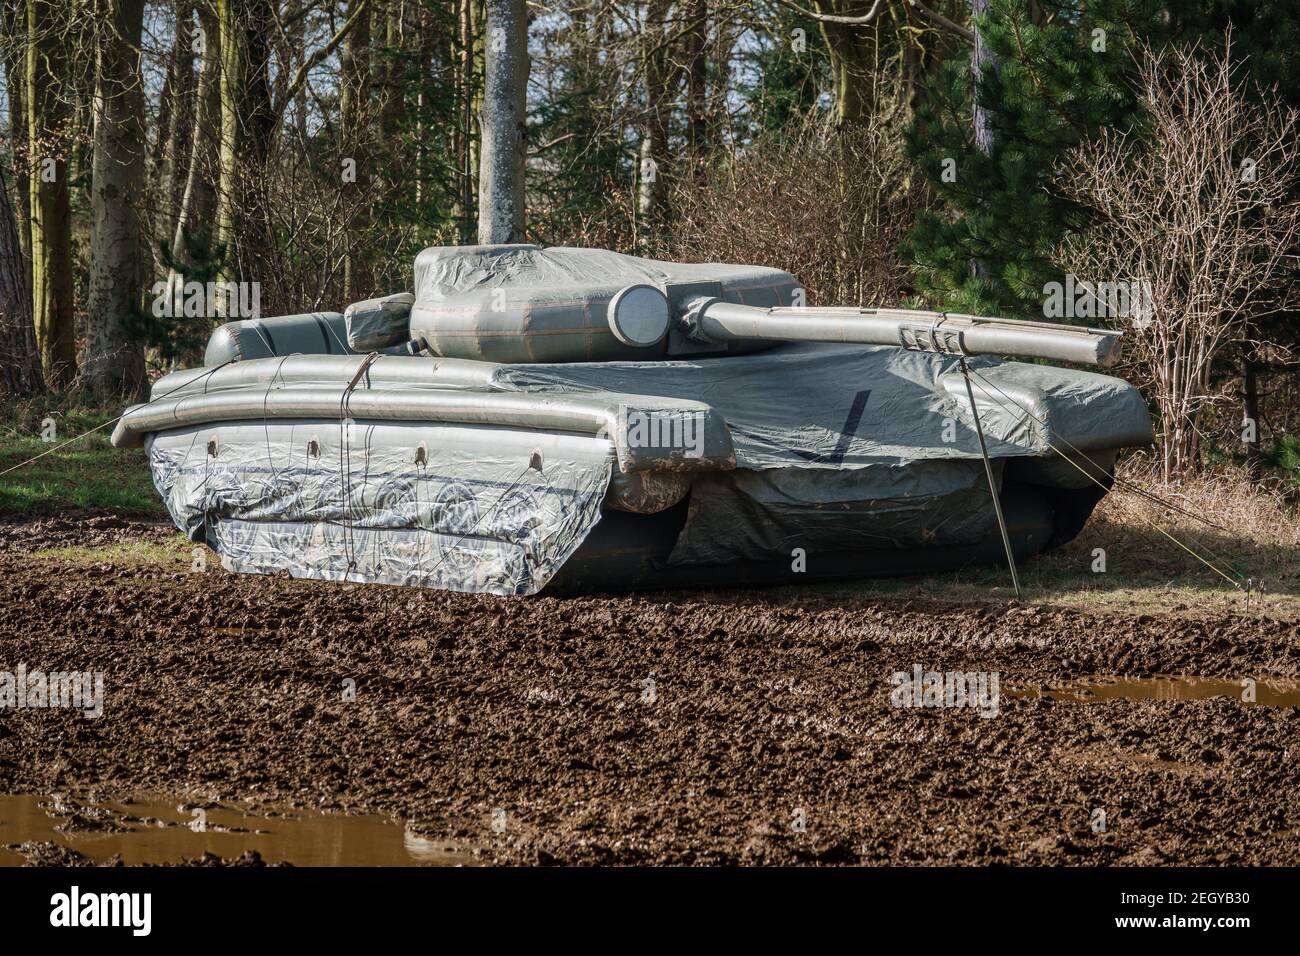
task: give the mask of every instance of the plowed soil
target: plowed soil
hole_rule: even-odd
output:
[[[404,815],[415,830],[482,848],[485,862],[536,864],[857,864],[1300,864],[1300,708],[1251,706],[1234,699],[1070,702],[1004,693],[1102,674],[1170,674],[1284,680],[1300,677],[1300,642],[1294,625],[1243,616],[1178,620],[1011,604],[955,605],[832,597],[814,590],[680,592],[618,597],[511,599],[226,574],[212,559],[203,573],[189,572],[187,562],[93,561],[31,552],[73,544],[168,540],[172,532],[148,520],[76,515],[0,523],[0,667],[105,672],[105,714],[93,720],[67,710],[0,710],[0,793],[159,794]],[[891,705],[891,674],[916,666],[928,671],[997,671],[1004,691],[996,718],[968,709],[904,709]]]

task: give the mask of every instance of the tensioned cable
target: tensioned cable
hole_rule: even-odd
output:
[[[56,446],[0,472],[0,477],[36,461],[77,441],[118,422],[128,413],[124,413]],[[158,401],[211,375],[235,360],[227,361],[163,394],[153,398],[132,408],[133,410],[145,407]]]
[[[371,352],[361,362],[356,372],[341,394],[339,411],[340,437],[340,484],[345,552],[348,559],[348,568],[350,572],[356,570],[356,557],[351,515],[351,467],[350,430],[347,424],[349,419],[348,414],[351,394],[370,367],[379,357],[379,352]]]
[[[1231,528],[1226,528],[1221,524],[1217,524],[1208,518],[1193,511],[1189,511],[1164,498],[1153,492],[1149,492],[1139,484],[1118,476],[1113,476],[1114,483],[1124,489],[1150,501],[1202,524],[1209,528],[1232,533]],[[1049,427],[1046,420],[1040,419],[1036,415],[1007,394],[978,372],[974,373],[987,385],[1023,411],[1027,415],[1045,428]],[[1064,438],[1058,438],[1062,445],[1067,445],[1075,454],[1084,455],[1083,451],[1079,449]],[[1071,460],[1071,464],[1078,466]]]
[[[1207,526],[1221,531],[1230,532],[1230,530],[1153,493],[1131,481],[1118,476],[1112,476],[1113,483],[1118,486],[1165,508],[1200,522]],[[975,370],[971,371],[987,386],[996,391],[1044,428],[1048,428],[1046,420],[1038,418],[1033,413]],[[1049,448],[1067,460],[1072,466],[1081,471],[1096,483],[1100,484],[1095,477],[1089,474],[1076,463],[1052,444]],[[1055,440],[1065,445],[1078,455],[1086,457],[1086,453],[1059,435]]]
[[[1174,503],[1155,494],[1127,479],[1113,475],[1113,482],[1120,487],[1176,513],[1197,521],[1216,530],[1230,532],[1230,530],[1209,520],[1203,516],[1187,510]],[[1037,417],[1027,408],[1008,395],[997,386],[972,369],[972,372],[991,388],[997,391],[1045,428],[1048,428],[1046,421]],[[1085,453],[1065,439],[1059,437],[1055,440],[1067,446],[1077,454],[1084,455]],[[1067,458],[1077,469],[1078,465],[1067,457]],[[1052,448],[1059,453],[1059,449]]]
[[[263,400],[263,425],[267,454],[267,458],[273,480],[278,483],[280,476],[279,470],[275,465],[269,434],[269,395],[278,382],[282,385],[287,384],[282,377],[282,369],[289,356],[281,357],[281,359],[267,385]]]
[[[1219,530],[1228,530],[1166,501],[1162,498],[1121,479],[1114,479],[1121,489],[1133,491],[1144,498],[1177,512],[1202,521],[1206,524]],[[1218,568],[1171,534],[1144,518],[1149,526],[1172,541],[1237,588],[1242,588]],[[996,391],[1046,429],[1047,424],[997,386],[976,372],[977,377],[986,385]],[[1050,442],[1047,446],[1071,465],[1104,490],[1110,490],[1105,484]],[[1209,553],[1240,578],[1249,579],[1243,574],[1228,561],[1211,549],[1205,548]],[[1086,458],[1086,454],[1063,438],[1059,441],[1068,446],[1077,454]]]
[[[1166,537],[1224,579],[1236,589],[1241,590],[1243,586],[1235,581],[1217,566],[1206,559],[1180,540],[1144,517],[1142,518],[1150,527]],[[985,385],[997,392],[1046,429],[1048,423],[1038,417],[975,370],[971,370]],[[1104,490],[1111,490],[1102,481],[1063,452],[1053,442],[1047,442],[1049,448]],[[1136,489],[1145,497],[1172,510],[1195,517],[1192,513],[1185,511],[1142,489]],[[1207,548],[1206,550],[1217,560],[1226,565],[1239,578],[1246,579],[1244,575],[1218,554]],[[1081,456],[1087,457],[1082,451],[1061,437],[1059,441]],[[1117,481],[1124,490],[1130,490],[1125,484]],[[1227,530],[1207,522],[1220,530]]]

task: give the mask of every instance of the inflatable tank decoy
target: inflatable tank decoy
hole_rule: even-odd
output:
[[[202,368],[173,372],[155,382],[149,402],[127,410],[113,436],[115,445],[147,448],[156,486],[179,529],[212,547],[233,570],[506,594],[811,581],[915,572],[1030,557],[1074,537],[1108,488],[1119,450],[1152,442],[1147,406],[1135,388],[1118,378],[1044,363],[1107,367],[1118,357],[1120,335],[1108,330],[905,310],[811,307],[793,275],[771,268],[658,262],[602,250],[515,245],[425,249],[415,260],[414,290],[352,304],[345,311],[232,321],[213,332]]]

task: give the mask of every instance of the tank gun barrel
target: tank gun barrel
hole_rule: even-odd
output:
[[[682,317],[691,338],[717,344],[741,340],[764,340],[834,342],[897,346],[912,350],[965,355],[995,355],[1047,359],[1109,368],[1119,359],[1121,332],[1052,323],[903,309],[863,309],[851,307],[788,307],[762,308],[704,298],[689,302]]]

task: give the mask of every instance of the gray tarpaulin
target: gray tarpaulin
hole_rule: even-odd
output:
[[[410,293],[398,293],[386,296],[374,298],[350,304],[344,314],[349,347],[359,352],[366,352],[404,344],[409,338],[410,311],[415,297]]]
[[[994,520],[965,387],[955,357],[883,347],[795,344],[753,355],[695,361],[508,366],[494,376],[501,386],[529,390],[605,390],[692,399],[707,403],[723,415],[732,433],[738,471],[702,475],[693,482],[689,515],[670,560],[674,565],[789,556],[792,547],[836,549],[937,546],[973,543],[989,532]],[[974,391],[992,458],[1051,455],[1048,442],[1069,443],[1083,450],[1143,444],[1150,440],[1149,418],[1142,397],[1129,384],[1111,377],[1047,366],[972,359]]]
[[[523,391],[606,391],[680,398],[703,402],[721,413],[730,428],[738,467],[752,469],[787,467],[849,469],[887,461],[909,462],[919,458],[978,458],[980,454],[957,357],[883,347],[824,344],[794,344],[751,355],[691,361],[509,365],[497,369],[493,381],[501,387]],[[1063,440],[1083,449],[1145,444],[1151,440],[1148,413],[1139,392],[1122,380],[1104,375],[1033,364],[971,359],[974,389],[991,457],[1049,455],[1048,442]]]
[[[766,307],[790,304],[798,284],[790,274],[772,268],[720,264],[694,265],[657,261],[597,249],[506,245],[425,248],[415,262],[415,303],[411,310],[410,335],[425,339],[435,355],[504,362],[587,361],[651,358],[667,355],[674,335],[647,349],[621,343],[609,327],[605,308],[619,290],[638,283],[660,289],[674,308],[697,296],[716,297],[728,302]],[[767,343],[733,343],[710,347],[710,351],[734,353],[764,347]]]

